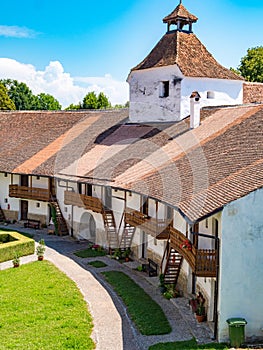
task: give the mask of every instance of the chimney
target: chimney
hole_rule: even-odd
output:
[[[200,98],[201,98],[200,94],[196,91],[193,91],[190,97],[190,128],[192,129],[197,128],[200,124]]]

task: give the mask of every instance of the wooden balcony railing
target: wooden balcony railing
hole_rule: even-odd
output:
[[[103,214],[104,210],[102,202],[98,198],[89,196],[83,194],[79,194],[75,192],[68,191],[64,191],[64,204],[67,205],[72,205],[84,208],[87,210],[90,210],[97,213]]]
[[[188,244],[188,241],[184,235],[179,231],[172,227],[170,227],[170,243],[173,248],[184,257],[189,264],[196,276],[201,277],[216,277],[216,261],[217,251],[212,249],[197,249],[193,246]]]
[[[140,230],[141,229],[152,236],[159,239],[168,239],[169,237],[169,227],[170,221],[168,220],[161,220],[153,218],[150,217],[140,212],[130,208],[126,208],[125,213],[125,222],[130,225],[135,227],[140,226]]]
[[[24,199],[28,199],[48,202],[50,199],[50,193],[48,189],[39,188],[15,185],[10,185],[9,188],[9,197],[19,198]]]

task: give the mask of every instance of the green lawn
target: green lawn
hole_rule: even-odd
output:
[[[87,350],[95,348],[90,336],[93,327],[91,317],[87,310],[87,306],[80,292],[74,283],[69,279],[53,265],[47,261],[37,262],[27,264],[15,269],[11,268],[7,270],[0,271],[0,303],[1,307],[0,316],[0,350],[14,349],[33,350],[47,350],[78,349]]]
[[[219,349],[224,350],[230,349],[224,344],[220,344],[214,343],[203,345],[198,345],[195,339],[191,339],[193,340],[178,342],[164,343],[160,343],[149,347],[149,350],[187,350],[193,350],[206,349],[215,350]]]
[[[89,266],[90,265],[96,268],[100,268],[108,266],[108,265],[101,261],[95,260],[97,261],[93,261],[89,262]]]
[[[164,313],[159,305],[154,301],[151,298],[148,294],[131,279],[128,276],[121,272],[113,271],[108,272],[104,272],[103,274],[106,278],[106,279],[113,287],[117,293],[122,299],[124,303],[127,307],[129,315],[143,335],[156,335],[167,334],[171,332],[171,327]]]
[[[78,251],[75,253],[74,254],[79,257],[83,258],[96,257],[101,256],[105,256],[107,254],[106,251],[102,250],[92,250],[91,248],[87,248],[87,249],[80,251]]]

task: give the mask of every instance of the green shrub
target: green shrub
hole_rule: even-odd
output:
[[[25,236],[14,231],[10,231],[8,234],[6,233],[2,233],[0,230],[0,237],[2,236],[6,237],[7,235],[10,236],[11,237],[9,242],[0,245],[0,262],[8,261],[13,259],[15,255],[23,256],[28,255],[34,254],[35,248],[35,244],[34,240],[26,237]]]

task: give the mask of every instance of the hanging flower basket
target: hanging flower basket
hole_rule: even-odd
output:
[[[188,239],[186,240],[181,244],[180,243],[180,248],[182,249],[186,249],[190,251],[192,250],[192,244]]]

